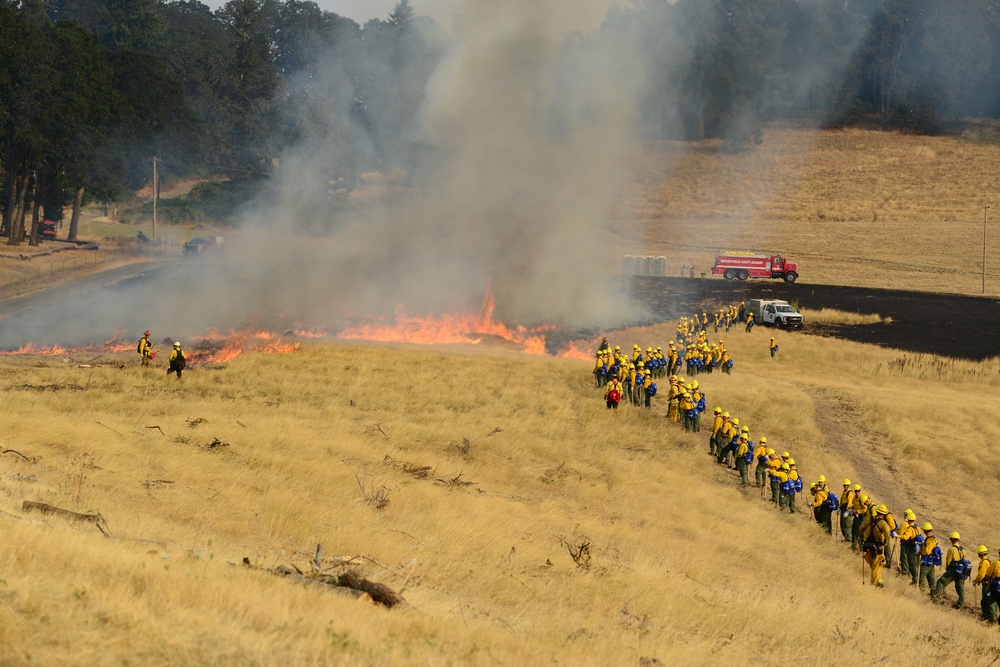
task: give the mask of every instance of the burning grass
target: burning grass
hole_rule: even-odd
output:
[[[553,664],[631,664],[646,656],[668,664],[779,664],[801,647],[863,663],[913,656],[913,636],[941,638],[921,645],[923,660],[983,664],[996,657],[996,632],[965,614],[934,605],[891,575],[883,592],[861,585],[859,561],[804,519],[776,513],[705,456],[705,435],[686,436],[661,417],[664,409],[607,411],[591,384],[590,363],[534,356],[480,345],[448,349],[319,341],[292,354],[242,354],[217,373],[195,368],[180,381],[135,366],[80,368],[40,356],[29,366],[7,357],[0,364],[0,385],[10,389],[66,383],[89,387],[86,392],[4,392],[4,447],[24,454],[0,456],[0,640],[7,662],[41,664],[141,662],[145,664]],[[933,364],[933,358],[913,358],[888,370],[886,350],[776,330],[782,353],[771,360],[765,335],[740,333],[726,337],[737,363],[733,376],[699,376],[711,404],[731,410],[758,435],[794,452],[805,477],[851,477],[896,511],[912,506],[920,517],[996,549],[1000,535],[982,504],[998,481],[996,394],[986,372],[997,376],[998,362]],[[296,565],[307,570],[319,542],[331,567],[349,556],[370,577],[400,591],[409,604],[388,611],[239,565],[245,556],[254,566]],[[88,525],[20,515],[23,499],[105,517],[111,538]],[[664,344],[673,328],[667,324],[611,334],[614,344]],[[735,599],[744,619],[719,635],[719,619],[731,615]],[[228,442],[212,451],[176,441],[197,436],[192,443]],[[475,485],[438,483],[458,477]],[[941,406],[950,406],[945,430]]]
[[[814,309],[801,308],[800,311],[808,324],[816,324],[858,326],[881,324],[891,324],[893,320],[889,317],[883,317],[877,314],[867,314],[847,312],[828,308]]]

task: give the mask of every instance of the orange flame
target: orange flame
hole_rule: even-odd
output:
[[[557,357],[588,361],[593,360],[594,354],[588,351],[578,348],[576,342],[572,342],[567,346],[560,349],[556,354]]]
[[[45,346],[33,343],[29,343],[15,350],[0,351],[0,354],[8,356],[21,355],[65,355],[71,353],[78,353],[82,354],[93,353],[101,354],[123,352],[135,349],[135,344],[121,339],[123,332],[115,329],[114,335],[111,339],[98,343],[94,343],[73,347],[69,347],[57,344]]]
[[[549,326],[530,328],[520,326],[510,327],[494,319],[495,299],[488,291],[478,312],[470,311],[457,314],[448,314],[437,317],[409,316],[401,306],[397,306],[392,324],[382,318],[374,323],[344,329],[336,335],[343,339],[359,339],[382,342],[403,342],[432,345],[441,344],[479,344],[487,335],[523,345],[527,354],[546,354],[545,332],[555,327]]]

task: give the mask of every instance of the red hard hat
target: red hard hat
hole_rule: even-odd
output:
[[[144,333],[144,335],[149,336],[151,332],[148,330],[147,329]]]

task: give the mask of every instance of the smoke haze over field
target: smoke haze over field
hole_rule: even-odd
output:
[[[72,326],[44,327],[59,340],[97,340],[111,331],[91,332],[91,323],[195,336],[207,326],[240,327],[252,319],[265,323],[282,314],[305,325],[337,327],[352,316],[391,315],[400,304],[410,313],[442,313],[478,305],[489,288],[496,293],[498,317],[506,322],[608,328],[643,318],[643,310],[600,275],[619,260],[607,246],[607,223],[643,133],[655,125],[659,136],[680,136],[711,87],[693,75],[694,65],[711,57],[730,58],[738,74],[739,53],[717,55],[703,38],[729,19],[695,3],[654,5],[648,16],[670,15],[665,31],[649,27],[639,15],[616,9],[590,35],[572,34],[582,27],[593,27],[611,4],[608,0],[442,0],[434,5],[456,17],[432,72],[399,80],[428,81],[426,88],[397,91],[420,112],[388,140],[378,138],[357,118],[357,85],[335,44],[316,66],[290,82],[309,102],[295,109],[303,141],[283,156],[270,193],[249,205],[244,232],[223,261],[203,262],[175,271],[169,283],[104,296],[82,305]],[[392,192],[329,223],[332,191],[345,187],[337,175],[340,165],[369,164],[380,154]],[[839,56],[828,63],[804,58],[789,80],[788,99],[797,99],[834,82],[862,36],[859,30],[841,44]],[[427,64],[396,55],[368,71],[367,77],[393,79],[378,67],[418,71]],[[733,106],[731,126],[739,129],[753,100]],[[27,325],[3,329],[5,347],[13,330],[33,341],[42,339]]]
[[[622,177],[625,153],[635,145],[638,98],[646,74],[637,55],[607,50],[611,41],[567,41],[563,17],[572,15],[577,2],[521,0],[500,3],[484,0],[463,2],[457,33],[428,84],[418,125],[425,149],[408,158],[407,172],[415,188],[381,208],[373,219],[347,221],[335,237],[334,257],[323,253],[307,260],[294,246],[260,253],[253,266],[266,271],[268,291],[287,304],[280,280],[294,275],[294,285],[331,285],[361,312],[390,312],[398,304],[416,312],[452,310],[480,302],[488,285],[496,292],[500,317],[531,323],[594,324],[636,315],[621,296],[593,286],[582,275],[606,269],[608,262],[601,252],[602,232]],[[265,207],[260,221],[286,235],[304,215],[320,215],[327,196],[325,183],[315,181],[317,161],[335,159],[350,128],[341,126],[301,153],[283,158],[281,200],[276,208]],[[346,143],[363,145],[364,137],[355,134]],[[311,303],[326,301],[317,295]]]

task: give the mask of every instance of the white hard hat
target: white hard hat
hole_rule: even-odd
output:
[[[180,347],[181,345],[181,343],[179,342],[174,342],[173,345],[175,347]]]

